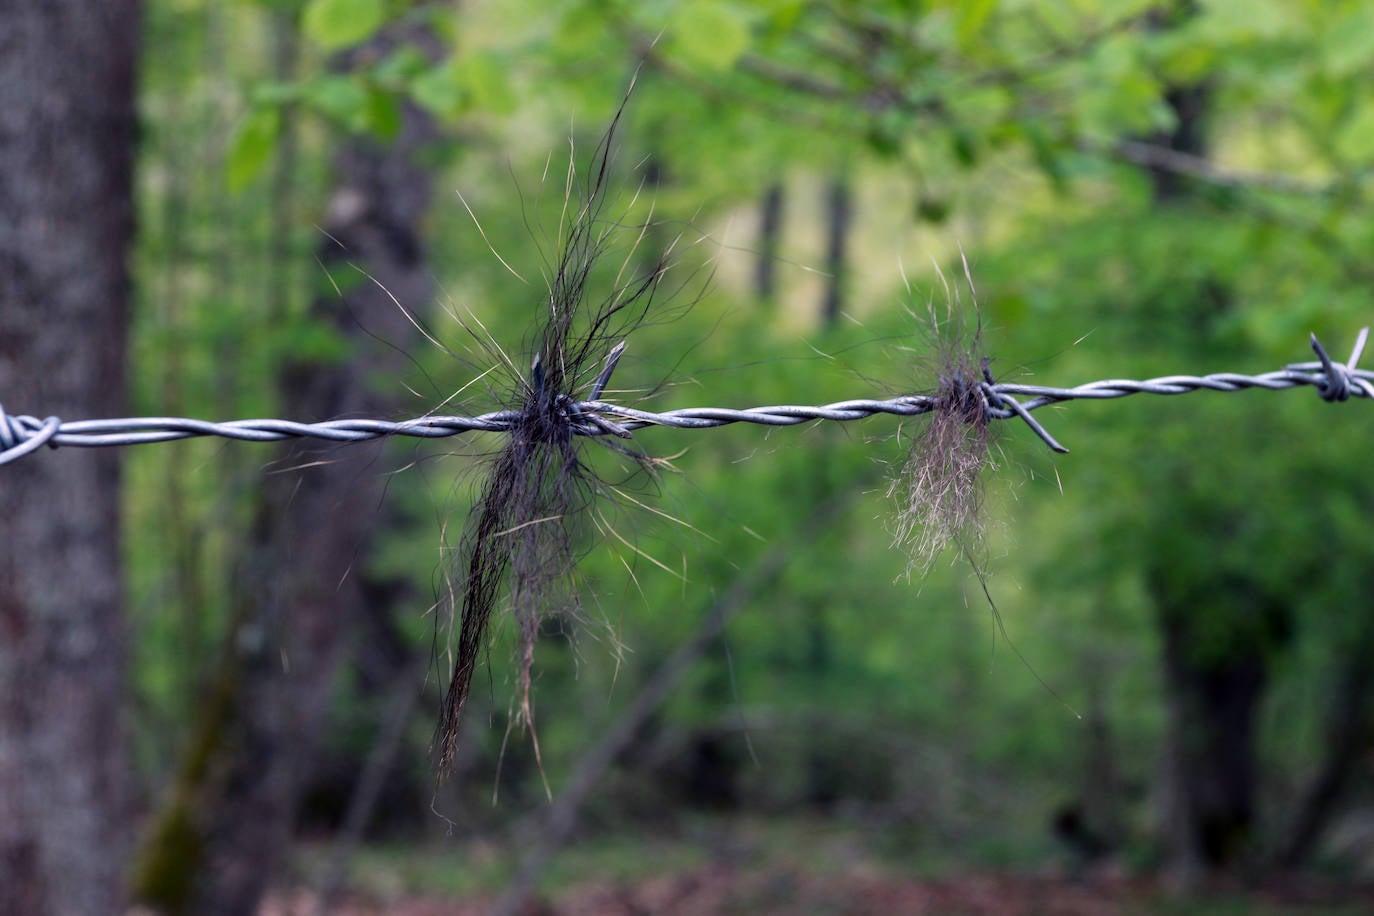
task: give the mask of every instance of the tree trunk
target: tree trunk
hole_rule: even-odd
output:
[[[760,204],[760,221],[757,257],[755,268],[755,292],[760,301],[771,304],[776,297],[776,266],[780,248],[785,206],[785,189],[781,181],[774,181],[765,191]]]
[[[1210,83],[1205,81],[1188,85],[1174,85],[1167,88],[1163,98],[1174,114],[1173,126],[1149,138],[1151,143],[1174,152],[1201,158],[1206,158],[1209,145],[1207,129],[1212,90]],[[1151,182],[1154,200],[1165,204],[1186,198],[1192,189],[1187,177],[1162,166],[1148,166],[1146,170]],[[1145,17],[1147,24],[1160,31],[1175,28],[1198,13],[1197,0],[1180,0],[1175,5],[1151,11]]]
[[[338,667],[368,608],[369,585],[362,566],[379,519],[385,466],[379,459],[385,442],[339,448],[288,447],[266,475],[254,555],[245,583],[262,583],[238,635],[240,681],[233,715],[237,746],[207,837],[206,874],[195,894],[197,913],[251,913],[287,850],[303,785],[308,778],[329,719]],[[431,196],[429,174],[415,162],[417,150],[438,138],[432,119],[417,108],[409,108],[397,140],[384,148],[365,140],[351,140],[335,161],[336,185],[318,258],[344,292],[315,299],[311,314],[350,344],[350,358],[335,363],[295,362],[284,368],[280,382],[283,416],[306,419],[346,416],[390,416],[401,411],[399,383],[385,396],[372,390],[377,378],[399,378],[414,328],[398,306],[423,311],[433,295],[419,227]],[[397,349],[376,346],[374,336]]]
[[[1191,883],[1205,871],[1231,871],[1242,865],[1251,851],[1256,810],[1257,765],[1255,744],[1257,711],[1268,682],[1270,652],[1284,641],[1284,609],[1265,605],[1262,597],[1246,603],[1244,584],[1231,586],[1241,595],[1211,605],[1199,590],[1191,596],[1199,600],[1181,601],[1156,584],[1153,590],[1164,640],[1163,652],[1168,713],[1171,816],[1165,837],[1170,867],[1182,884]],[[1236,621],[1237,637],[1224,653],[1199,651],[1199,645],[1225,621]],[[1255,642],[1240,635],[1249,629],[1237,619],[1256,614],[1274,622],[1271,638]]]
[[[1168,718],[1162,776],[1162,836],[1171,880],[1183,887],[1194,885],[1205,873],[1237,870],[1253,852],[1258,766],[1255,743],[1256,717],[1267,686],[1272,656],[1288,642],[1291,625],[1287,612],[1253,580],[1219,572],[1205,581],[1183,581],[1167,566],[1150,569],[1148,580],[1162,638],[1164,682]],[[1152,142],[1176,152],[1204,158],[1208,152],[1207,119],[1212,93],[1209,84],[1171,87],[1164,95],[1175,116],[1173,128],[1152,138]],[[1193,192],[1187,178],[1166,168],[1149,167],[1154,201],[1163,206],[1187,203]],[[1206,334],[1210,321],[1230,303],[1230,290],[1213,284],[1198,295],[1194,308],[1199,334]],[[1186,4],[1178,15],[1192,15],[1191,6]],[[1217,632],[1231,634],[1222,641]]]
[[[1183,820],[1173,828],[1169,850],[1172,866],[1193,878],[1201,868],[1222,872],[1239,866],[1250,849],[1254,819],[1254,790],[1257,778],[1253,731],[1269,673],[1263,651],[1234,651],[1222,659],[1197,659],[1194,629],[1187,620],[1216,612],[1215,607],[1187,607],[1164,610],[1164,659],[1173,763],[1178,781],[1175,813]]]
[[[1366,622],[1362,624],[1342,665],[1327,713],[1323,759],[1303,795],[1291,828],[1275,856],[1274,864],[1284,869],[1295,869],[1305,865],[1316,849],[1341,798],[1359,767],[1361,755],[1371,746],[1370,695],[1374,687],[1374,626]]]
[[[1192,86],[1171,88],[1165,94],[1165,101],[1175,113],[1175,122],[1172,129],[1153,138],[1153,142],[1171,151],[1204,158],[1207,152],[1206,118],[1211,96],[1211,86],[1205,83]],[[1147,167],[1150,178],[1154,200],[1165,203],[1185,198],[1190,192],[1190,179],[1176,171],[1160,166]]]
[[[68,449],[32,455],[0,470],[0,501],[8,518],[0,543],[0,913],[94,914],[120,911],[125,840],[125,765],[122,722],[126,647],[122,621],[118,502],[120,479],[118,451]],[[15,412],[76,417],[120,416],[125,410],[124,350],[130,281],[126,260],[133,233],[131,177],[136,132],[135,75],[140,19],[138,0],[25,0],[6,4],[0,36],[0,393]]]
[[[846,176],[841,175],[828,182],[826,193],[826,269],[828,277],[822,308],[822,326],[827,328],[833,327],[844,306],[847,277],[847,243],[853,217],[851,188]]]

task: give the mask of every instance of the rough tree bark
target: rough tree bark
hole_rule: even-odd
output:
[[[0,543],[0,913],[98,914],[120,910],[125,832],[125,760],[121,717],[125,680],[125,637],[122,624],[118,502],[120,477],[118,452],[68,449],[31,456],[0,473],[0,499],[7,517]],[[140,18],[138,0],[18,0],[4,4],[0,32],[0,392],[11,411],[71,417],[118,416],[125,412],[124,348],[130,281],[126,259],[133,232],[131,177],[136,134],[135,74]]]

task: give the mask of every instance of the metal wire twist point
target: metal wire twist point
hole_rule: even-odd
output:
[[[13,417],[7,414],[0,403],[0,466],[30,453],[53,440],[60,431],[62,424],[59,418],[51,416],[43,420],[25,416]]]
[[[65,422],[58,419],[8,415],[0,406],[0,466],[16,460],[46,444],[55,448],[120,446],[204,436],[263,442],[306,437],[338,442],[358,442],[390,436],[442,438],[473,431],[509,433],[529,417],[525,411],[507,409],[472,417],[428,415],[398,422],[374,419],[342,419],[307,424],[277,419],[238,420],[221,423],[185,418],[146,417]],[[1204,376],[1173,375],[1146,380],[1108,379],[1065,388],[995,382],[985,360],[981,377],[962,380],[981,400],[988,420],[1019,418],[1052,450],[1068,452],[1031,414],[1039,408],[1074,400],[1105,400],[1137,394],[1176,395],[1202,390],[1233,392],[1249,389],[1282,390],[1311,384],[1324,400],[1336,402],[1359,396],[1374,401],[1374,372],[1357,368],[1370,329],[1361,329],[1347,363],[1335,363],[1314,335],[1309,340],[1318,361],[1287,365],[1279,370],[1258,375],[1216,373]],[[624,341],[611,349],[585,400],[560,392],[553,403],[574,435],[630,437],[633,431],[654,425],[697,430],[742,422],[770,426],[791,426],[816,421],[848,422],[882,414],[910,417],[940,409],[939,399],[925,395],[908,395],[884,400],[858,399],[817,406],[784,405],[744,408],[699,407],[653,412],[600,400],[625,347]],[[542,367],[531,367],[535,390],[544,382]]]

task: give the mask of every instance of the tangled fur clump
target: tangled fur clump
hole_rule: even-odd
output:
[[[980,474],[990,462],[991,437],[987,403],[979,383],[991,380],[988,358],[978,356],[981,322],[971,335],[964,332],[951,307],[943,322],[931,309],[930,316],[931,357],[938,382],[926,429],[916,436],[898,475],[891,481],[887,495],[898,504],[893,524],[894,545],[909,551],[908,577],[913,570],[927,571],[935,559],[952,541],[966,550],[982,541],[985,529],[981,513],[984,495]]]
[[[630,271],[628,256],[608,295],[599,302],[587,302],[593,271],[618,225],[602,218],[616,127],[624,110],[623,105],[594,152],[577,207],[568,212],[578,184],[570,162],[559,258],[550,267],[547,313],[537,337],[530,378],[517,381],[518,418],[506,444],[490,465],[485,485],[459,546],[461,587],[454,600],[458,614],[455,663],[435,736],[441,773],[453,763],[461,721],[490,622],[505,586],[518,629],[519,659],[516,721],[532,725],[531,681],[535,644],[541,622],[555,613],[577,614],[581,609],[573,583],[575,560],[595,502],[611,490],[582,460],[587,440],[576,433],[578,426],[607,424],[577,411],[577,396],[599,397],[627,333],[645,322],[670,263],[666,252],[642,272]],[[596,437],[647,470],[656,463],[645,455]]]

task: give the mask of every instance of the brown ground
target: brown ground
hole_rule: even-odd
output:
[[[739,869],[716,865],[680,874],[650,878],[627,884],[597,883],[571,887],[526,909],[527,916],[640,916],[644,914],[676,914],[680,916],[757,913],[816,916],[828,914],[926,914],[1024,916],[1097,916],[1101,914],[1291,914],[1350,914],[1374,912],[1374,891],[1295,885],[1244,894],[1228,893],[1206,898],[1176,899],[1147,879],[1114,876],[1079,882],[1055,876],[985,874],[934,880],[901,879],[860,870],[844,875],[811,875],[787,869]],[[446,900],[413,896],[382,902],[348,898],[331,912],[340,916],[478,916],[489,912],[493,899]],[[260,916],[302,916],[315,912],[309,893],[277,895],[260,911]]]

